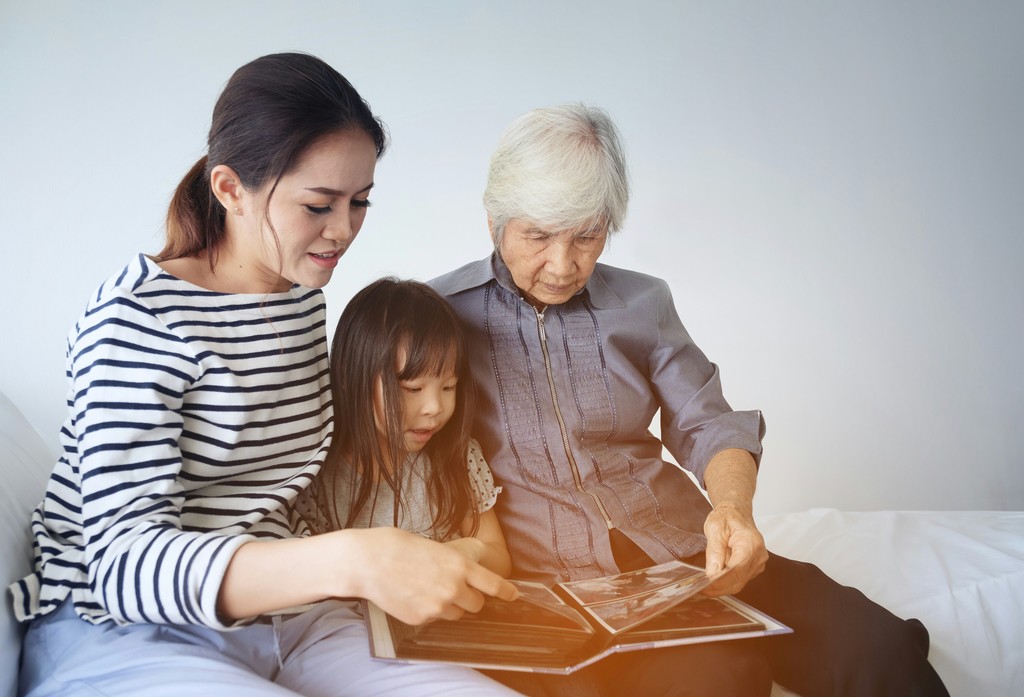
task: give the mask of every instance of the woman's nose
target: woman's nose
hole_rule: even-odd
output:
[[[560,276],[570,275],[574,271],[576,266],[573,247],[571,243],[566,244],[559,241],[549,245],[547,255],[546,264],[548,271],[555,275]]]
[[[323,231],[322,236],[327,239],[337,241],[346,245],[351,242],[355,235],[355,229],[348,216],[340,215],[328,222]]]

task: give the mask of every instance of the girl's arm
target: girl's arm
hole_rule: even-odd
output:
[[[495,500],[501,489],[496,486],[479,444],[475,439],[471,439],[467,455],[467,462],[470,485],[474,495],[476,508],[480,511],[477,530],[473,533],[473,515],[467,515],[460,529],[461,538],[446,542],[471,560],[477,562],[501,576],[508,577],[511,573],[511,559],[498,518],[493,508]]]
[[[508,577],[511,572],[511,559],[495,510],[491,508],[480,514],[477,532],[471,536],[472,528],[472,517],[468,515],[462,526],[461,533],[464,537],[446,542],[471,560],[504,577]]]
[[[223,578],[218,597],[218,609],[222,617],[230,621],[334,597],[356,597],[369,599],[398,619],[413,625],[436,619],[458,619],[466,611],[474,612],[481,609],[485,594],[512,601],[517,595],[515,587],[465,553],[397,528],[347,529],[304,538],[250,542],[239,548],[232,558]]]

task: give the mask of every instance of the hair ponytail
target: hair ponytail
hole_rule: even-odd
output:
[[[223,235],[224,214],[219,203],[214,198],[210,188],[207,170],[208,156],[203,156],[189,171],[178,185],[172,197],[167,214],[165,246],[155,258],[159,261],[197,255],[203,251],[216,249]]]

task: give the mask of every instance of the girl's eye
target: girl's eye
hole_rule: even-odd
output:
[[[368,208],[372,206],[371,200],[365,199],[352,199],[351,203],[352,207],[361,208]]]
[[[317,215],[321,215],[329,213],[332,209],[331,206],[326,206],[322,207],[306,204],[304,207],[311,213]]]

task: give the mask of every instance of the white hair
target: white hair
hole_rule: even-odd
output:
[[[615,232],[621,227],[627,211],[629,192],[628,177],[621,137],[607,113],[602,109],[581,104],[573,104],[536,109],[520,116],[504,132],[491,158],[487,185],[483,198],[496,244],[500,243],[507,222],[517,219],[527,220],[543,229],[554,231],[571,230],[581,233],[600,231]]]

